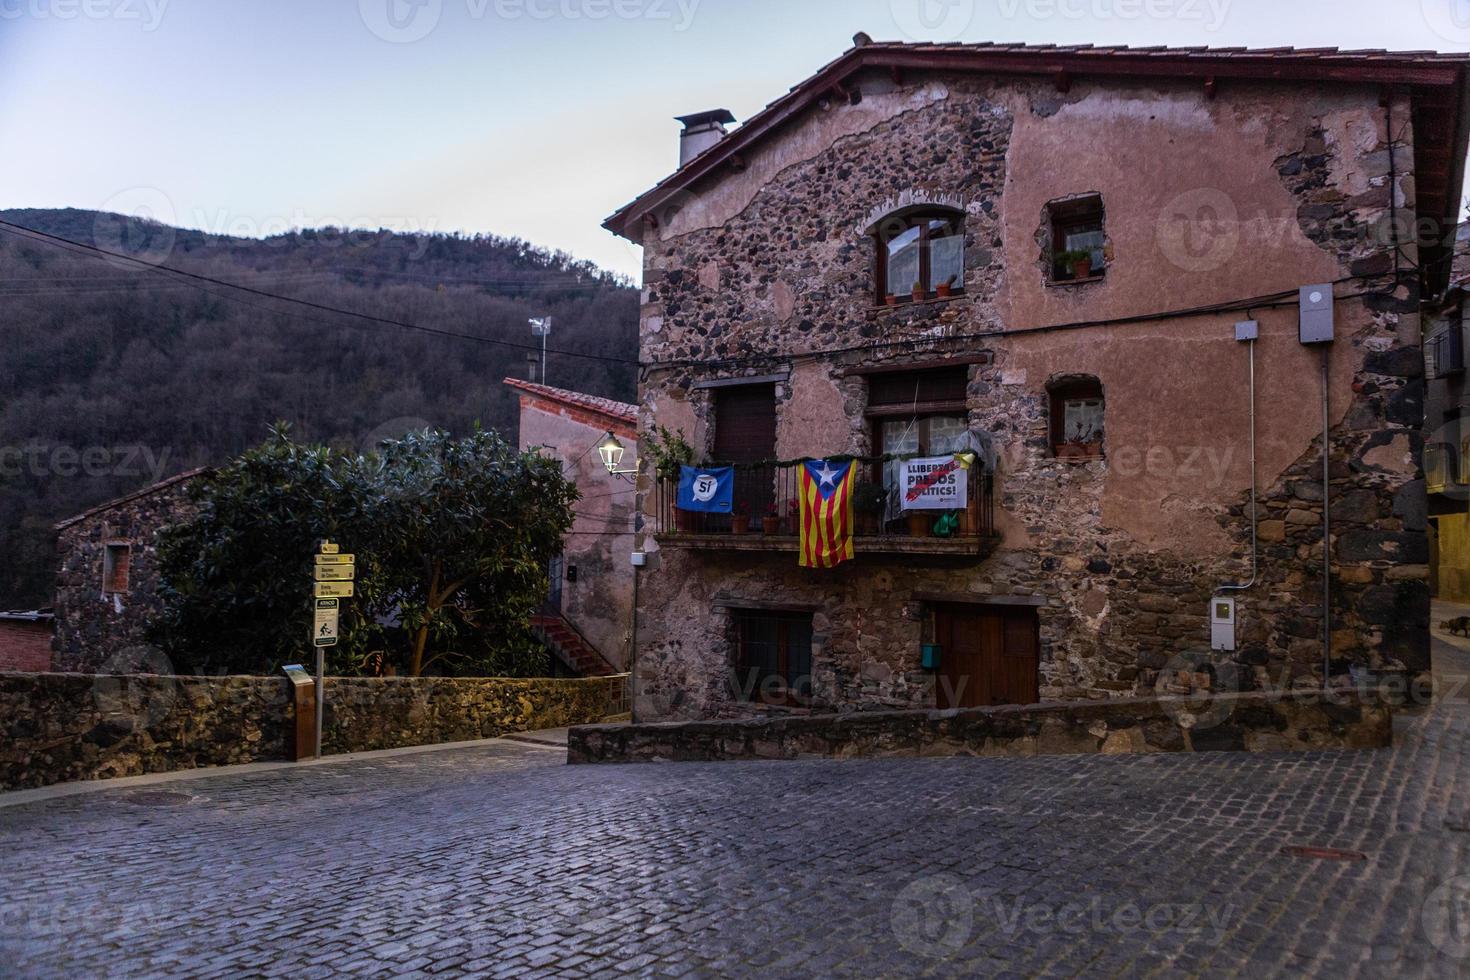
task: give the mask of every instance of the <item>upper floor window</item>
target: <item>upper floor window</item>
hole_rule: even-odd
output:
[[[1430,356],[1430,364],[1435,378],[1448,377],[1463,373],[1465,369],[1463,335],[1460,323],[1453,323],[1450,327],[1431,337],[1426,343]]]
[[[962,212],[942,209],[926,209],[892,216],[878,223],[876,230],[878,262],[877,291],[879,302],[898,303],[954,295],[962,292],[964,283],[964,233]]]
[[[1047,208],[1049,225],[1051,277],[1054,283],[1094,279],[1105,274],[1105,245],[1103,201],[1100,195],[1094,194],[1052,202]]]
[[[125,543],[111,543],[106,545],[103,557],[103,580],[102,589],[105,594],[125,594],[129,591],[130,545]]]
[[[1086,376],[1060,379],[1049,386],[1051,439],[1054,455],[1060,459],[1094,459],[1104,456],[1104,400],[1102,387],[1098,379]]]

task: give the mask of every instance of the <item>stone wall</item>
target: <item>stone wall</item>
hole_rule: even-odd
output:
[[[187,498],[190,478],[176,478],[142,492],[95,509],[58,527],[58,571],[54,606],[55,626],[53,669],[65,672],[93,673],[102,670],[135,670],[151,663],[156,654],[144,649],[147,620],[158,612],[156,550],[157,533],[165,527],[191,518],[195,505]],[[109,544],[126,544],[129,548],[128,589],[121,593],[105,593],[103,580],[104,558]]]
[[[1088,704],[1022,706],[944,711],[873,712],[787,718],[592,726],[572,729],[569,742],[569,763],[727,760],[878,756],[1016,756],[1221,751],[1274,751],[1383,748],[1391,745],[1391,709],[1350,695],[1306,692],[1287,698],[1239,694],[1190,700],[1126,699]]]
[[[751,711],[730,696],[728,606],[742,600],[814,608],[813,709],[934,707],[933,680],[918,668],[927,592],[1040,606],[1042,698],[1065,700],[1127,697],[1151,692],[1172,660],[1209,652],[1208,602],[1221,586],[1250,578],[1248,353],[1232,328],[1248,311],[1149,319],[1156,314],[1358,276],[1338,287],[1337,338],[1327,354],[1331,431],[1333,673],[1355,666],[1416,674],[1428,669],[1427,525],[1419,461],[1423,372],[1417,295],[1375,233],[1395,204],[1413,209],[1412,152],[1389,157],[1385,113],[1375,88],[1241,84],[1212,101],[1193,83],[1078,83],[1064,96],[1047,81],[924,78],[897,89],[886,79],[861,79],[862,105],[809,111],[751,155],[746,172],[693,190],[645,238],[642,422],[684,429],[707,453],[714,441],[713,397],[702,381],[779,374],[777,457],[872,452],[864,371],[964,356],[971,363],[967,405],[971,427],[990,436],[998,450],[997,517],[1002,547],[973,567],[925,567],[910,559],[867,557],[828,573],[798,571],[793,555],[744,556],[662,547],[652,536],[642,544],[652,554],[641,597],[637,682],[641,718],[702,718]],[[1321,686],[1323,653],[1320,350],[1299,344],[1294,309],[1262,305],[1256,350],[1261,578],[1240,597],[1239,650],[1213,673],[1241,689]],[[958,202],[966,216],[965,297],[891,309],[873,307],[874,216],[917,201]],[[1110,254],[1104,278],[1083,284],[1048,284],[1038,243],[1044,205],[1082,192],[1103,195]],[[1085,464],[1055,459],[1050,450],[1048,382],[1076,374],[1098,378],[1106,394],[1106,459]],[[1395,137],[1412,146],[1407,96],[1394,97]],[[656,530],[651,478],[644,472],[643,511]]]
[[[26,788],[66,781],[100,779],[203,767],[285,759],[293,736],[294,712],[289,685],[284,677],[176,677],[148,675],[0,674],[0,789]],[[513,732],[595,722],[621,712],[625,676],[584,680],[327,678],[323,747],[330,754],[481,739]]]

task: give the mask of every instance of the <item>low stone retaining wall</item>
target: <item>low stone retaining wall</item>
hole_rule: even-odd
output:
[[[1138,699],[958,710],[880,712],[738,720],[574,727],[569,739],[569,763],[725,760],[877,756],[1013,756],[1210,751],[1275,751],[1385,747],[1391,744],[1391,710],[1351,694],[1306,693],[1289,695],[1233,694],[1203,699]]]
[[[285,759],[292,735],[294,711],[289,682],[283,677],[183,677],[140,675],[0,674],[0,789],[28,788],[66,781],[107,778],[201,767]],[[489,738],[507,733],[597,722],[623,709],[624,676],[588,679],[389,679],[327,678],[323,752],[331,754]]]

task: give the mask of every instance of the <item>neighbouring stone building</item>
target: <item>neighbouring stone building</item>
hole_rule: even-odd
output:
[[[1453,264],[1455,280],[1425,324],[1426,395],[1424,467],[1427,481],[1431,561],[1431,589],[1437,598],[1470,604],[1470,387],[1466,383],[1465,357],[1467,334],[1465,297],[1470,264],[1464,257],[1468,229],[1462,226],[1458,235],[1457,260]]]
[[[157,610],[156,536],[161,529],[192,517],[195,505],[188,498],[189,483],[208,472],[202,468],[181,474],[104,504],[57,524],[59,559],[54,612],[53,669],[60,672],[94,673],[110,664],[139,670],[148,658],[143,652],[147,621]],[[116,657],[132,658],[114,663]]]
[[[1113,697],[1175,686],[1312,686],[1353,669],[1418,675],[1428,669],[1429,545],[1421,458],[1424,386],[1420,299],[1444,292],[1465,161],[1466,55],[1376,52],[1130,49],[875,43],[860,34],[853,48],[731,133],[727,111],[686,116],[680,170],[608,219],[606,228],[644,247],[640,424],[684,431],[703,461],[738,463],[736,495],[782,519],[793,460],[855,454],[876,498],[894,478],[887,456],[978,451],[967,500],[948,526],[874,506],[860,523],[855,560],[825,572],[799,568],[789,521],[767,536],[680,516],[646,458],[639,481],[649,566],[640,589],[634,682],[639,719],[704,717],[784,710],[920,707]],[[1227,615],[1235,601],[1235,647],[1212,653],[1212,615]],[[1332,311],[1333,342],[1304,344],[1298,327]],[[1330,598],[1324,619],[1324,511],[1330,518]],[[1323,415],[1330,427],[1324,487]]]
[[[630,565],[636,516],[635,485],[610,474],[597,449],[610,433],[624,446],[626,466],[637,457],[637,407],[614,400],[507,377],[504,383],[519,395],[519,445],[523,450],[542,449],[563,461],[566,475],[582,493],[562,554],[550,570],[551,590],[548,602],[534,623],[563,665],[577,675],[602,674],[626,668],[631,637],[635,569]]]

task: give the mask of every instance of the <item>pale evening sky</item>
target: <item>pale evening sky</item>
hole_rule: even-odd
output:
[[[859,29],[879,40],[982,40],[1051,43],[1376,47],[1470,51],[1470,0],[554,0],[0,0],[0,207],[71,207],[150,212],[164,221],[214,232],[255,235],[326,223],[514,235],[636,277],[640,251],[600,229],[600,220],[674,169],[679,114],[725,106],[743,120],[848,47]]]

